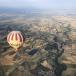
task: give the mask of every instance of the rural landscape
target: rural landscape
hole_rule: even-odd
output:
[[[30,12],[31,10],[29,9],[28,11],[22,10],[20,11],[20,10],[16,10],[16,9],[12,10],[9,8],[9,9],[4,9],[2,8],[2,11],[0,11],[0,76],[76,76],[76,16],[74,11],[70,11],[70,13],[66,13],[69,12],[69,11],[64,10],[65,12],[60,12],[59,10],[58,12],[54,13],[55,11],[54,12],[53,11],[51,12],[51,11],[45,12],[45,13],[39,10],[35,10],[35,9],[33,9],[34,11]],[[11,31],[21,31],[24,37],[25,38],[23,46],[21,47],[18,52],[20,54],[20,56],[17,56],[15,52],[15,49],[10,46],[7,42],[7,36]],[[10,12],[9,9],[12,11]],[[1,8],[0,9],[1,10]]]

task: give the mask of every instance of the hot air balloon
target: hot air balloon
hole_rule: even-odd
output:
[[[19,31],[13,31],[9,33],[7,37],[7,41],[11,47],[13,47],[17,52],[18,50],[23,44],[24,38],[21,32]]]

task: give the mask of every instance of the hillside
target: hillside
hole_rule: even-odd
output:
[[[29,52],[34,49],[41,49],[43,55],[47,54],[49,50],[52,50],[51,47],[53,48],[53,46],[51,46],[55,43],[59,44],[58,45],[59,52],[58,52],[61,55],[58,58],[59,65],[60,64],[64,64],[68,67],[67,68],[62,74],[62,76],[68,76],[69,74],[67,73],[69,66],[76,66],[76,24],[75,26],[76,22],[76,18],[75,18],[71,16],[44,16],[46,15],[41,16],[27,17],[23,14],[24,15],[19,14],[21,15],[11,14],[0,14],[0,49],[1,47],[0,52],[0,62],[4,67],[3,68],[6,73],[6,75],[9,71],[9,69],[11,70],[10,66],[12,66],[16,64],[16,65],[20,65],[22,63],[20,62],[28,61],[26,62],[31,62],[30,58],[27,51],[29,51]],[[22,56],[20,59],[16,59],[16,61],[13,61],[15,55],[16,55],[15,53],[11,55],[10,53],[14,52],[14,49],[8,45],[7,41],[6,40],[7,34],[12,31],[14,30],[18,30],[22,32],[25,36],[25,40],[24,43],[23,48],[19,49],[22,51],[20,51]],[[74,74],[76,74],[75,71],[76,73],[76,68],[71,67],[72,72],[74,72],[73,74],[69,76],[76,76],[74,75],[73,75]],[[36,59],[37,60],[33,62],[39,61],[38,60],[38,56],[36,55],[33,57],[31,57]],[[61,54],[62,49],[64,49],[64,52]],[[25,69],[22,66],[19,68]],[[22,74],[22,72],[20,76],[24,76]],[[14,75],[10,75],[13,76],[15,76],[16,72]],[[56,48],[55,50],[57,50],[57,49],[55,46],[54,48]],[[57,52],[56,51],[52,51],[55,52],[56,52],[57,55]],[[48,48],[48,44],[50,45]],[[20,73],[17,69],[16,71],[18,71]],[[17,75],[19,76],[18,73]],[[35,64],[34,66],[36,66]],[[33,76],[32,74],[31,76]],[[64,45],[61,45],[62,44]],[[60,47],[61,46],[63,47]],[[45,52],[47,53],[44,53]],[[10,67],[7,67],[8,66]],[[33,69],[33,66],[32,67]]]

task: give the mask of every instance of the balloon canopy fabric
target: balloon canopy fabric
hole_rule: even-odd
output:
[[[23,45],[24,38],[23,37],[23,36],[20,31],[13,31],[9,33],[7,37],[7,41],[11,47],[12,47],[17,50],[19,48]]]

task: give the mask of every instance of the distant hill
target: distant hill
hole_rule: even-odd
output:
[[[62,15],[67,16],[76,16],[76,10],[74,9],[70,10],[72,9],[57,9],[45,10],[34,8],[12,8],[8,7],[10,8],[4,7],[0,7],[0,14],[4,13],[11,14],[18,14],[16,15],[21,14],[27,14],[29,16],[35,16],[48,15],[49,17],[49,15],[53,16],[51,15],[56,16],[57,15],[58,16]]]

